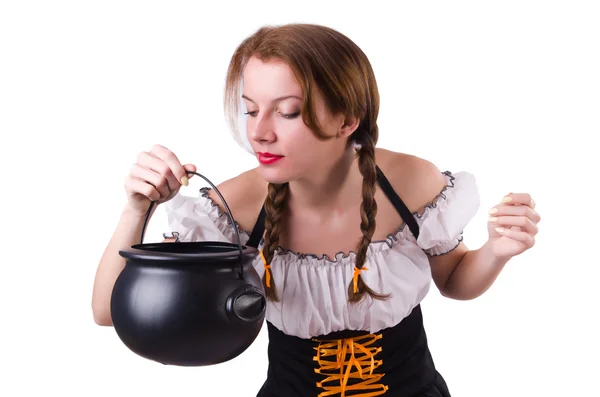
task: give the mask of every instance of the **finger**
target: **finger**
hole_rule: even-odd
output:
[[[497,217],[490,217],[489,222],[495,225],[507,228],[512,228],[512,230],[519,230],[524,231],[532,235],[536,235],[538,233],[538,229],[537,225],[532,222],[529,218],[522,216],[499,216]]]
[[[162,160],[168,165],[171,170],[173,174],[180,183],[187,186],[189,177],[186,171],[181,163],[175,154],[168,149],[163,146],[159,145],[154,145],[150,152]]]
[[[503,198],[502,203],[506,204],[515,205],[519,204],[528,206],[534,209],[535,203],[530,194],[526,193],[511,193]]]
[[[152,185],[140,179],[129,176],[126,183],[127,190],[131,193],[136,194],[140,194],[146,197],[152,201],[159,201],[161,196],[159,191]]]
[[[502,204],[492,208],[488,213],[489,215],[498,216],[524,216],[530,219],[532,222],[537,223],[540,221],[540,217],[538,213],[534,211],[531,207],[524,205],[512,205]]]
[[[155,172],[163,176],[166,180],[170,191],[172,192],[177,190],[180,188],[181,184],[176,176],[174,175],[172,170],[168,164],[158,157],[152,154],[147,152],[142,152],[138,158],[138,164]]]
[[[134,164],[132,168],[131,174],[133,178],[139,179],[153,185],[160,194],[162,199],[168,197],[171,193],[171,191],[166,177],[153,170],[144,167],[138,164]]]
[[[535,237],[526,232],[522,231],[513,230],[506,228],[501,227],[497,227],[495,230],[501,235],[511,239],[517,241],[521,242],[531,249],[535,243]]]

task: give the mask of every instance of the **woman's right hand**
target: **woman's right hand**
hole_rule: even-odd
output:
[[[187,174],[186,171],[196,172],[196,167],[192,164],[182,165],[176,155],[164,146],[158,145],[154,145],[150,152],[142,152],[139,154],[136,162],[132,167],[130,172],[125,179],[125,188],[127,195],[129,209],[141,214],[145,214],[149,207],[151,201],[155,201],[159,203],[164,203],[174,197],[177,193],[182,185],[188,186],[188,179],[194,174]]]

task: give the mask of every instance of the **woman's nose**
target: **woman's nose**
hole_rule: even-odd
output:
[[[250,135],[252,139],[258,142],[270,142],[275,140],[275,132],[273,123],[269,115],[258,115],[253,119],[248,120],[248,125],[247,127],[250,132]]]

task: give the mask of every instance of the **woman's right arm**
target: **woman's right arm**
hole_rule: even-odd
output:
[[[127,203],[122,211],[116,228],[102,256],[96,271],[92,296],[92,308],[94,321],[99,325],[111,326],[110,299],[115,282],[125,265],[125,259],[119,255],[119,250],[138,244],[146,213],[151,201],[163,203],[174,197],[182,185],[187,185],[188,175],[186,171],[196,171],[196,166],[189,164],[183,166],[175,155],[165,147],[156,144],[150,152],[141,152],[125,181],[125,187],[127,194]]]
[[[119,250],[126,248],[138,243],[143,225],[145,216],[133,210],[126,205],[122,212],[116,228],[102,256],[96,271],[92,297],[92,308],[94,320],[98,325],[110,326],[112,323],[110,311],[110,302],[112,290],[116,280],[125,265],[125,259],[119,255]]]

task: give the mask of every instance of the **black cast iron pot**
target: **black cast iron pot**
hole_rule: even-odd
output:
[[[169,242],[143,244],[143,237],[153,205],[148,210],[144,224],[140,243],[118,253],[126,259],[126,265],[116,280],[111,299],[111,313],[114,329],[123,343],[132,351],[140,356],[166,365],[189,366],[202,366],[218,364],[233,359],[245,351],[254,341],[263,325],[266,309],[266,302],[263,285],[258,274],[252,265],[252,259],[257,253],[256,248],[244,246],[240,243],[239,231],[230,210],[218,189],[206,177],[194,172],[190,172],[203,178],[215,189],[225,206],[232,223],[236,228],[237,244],[211,241],[199,242]]]

